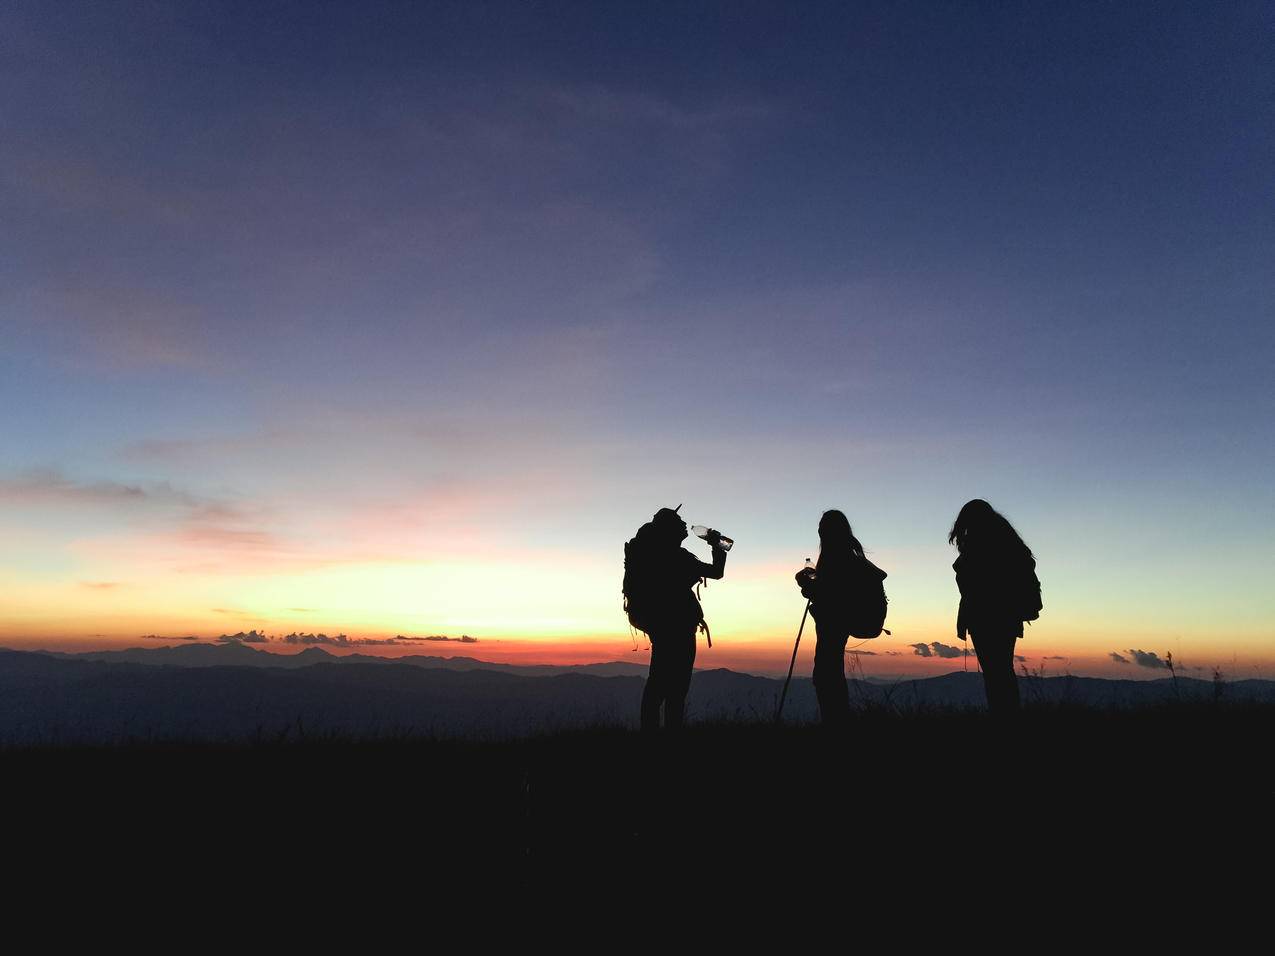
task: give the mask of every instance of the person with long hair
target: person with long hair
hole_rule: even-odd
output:
[[[880,631],[880,620],[872,620],[865,632],[861,623],[866,614],[871,621],[874,602],[884,600],[880,585],[887,574],[869,561],[845,514],[837,509],[824,512],[819,523],[820,552],[816,567],[804,569],[796,575],[797,583],[810,602],[810,613],[817,623],[813,678],[822,724],[827,727],[843,727],[848,720],[850,712],[845,670],[845,649],[850,636],[875,637]]]
[[[989,710],[995,714],[1013,713],[1020,708],[1020,696],[1014,669],[1015,643],[1024,633],[1024,621],[1034,620],[1040,610],[1040,586],[1035,574],[1035,556],[1007,519],[982,499],[973,499],[962,507],[949,533],[948,541],[960,552],[953,566],[960,595],[956,629],[960,640],[971,639],[983,676]]]

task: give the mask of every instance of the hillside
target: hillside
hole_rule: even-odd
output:
[[[190,666],[157,666],[130,658],[0,651],[0,744],[14,746],[173,741],[240,742],[304,739],[401,739],[407,737],[493,740],[603,727],[621,729],[634,727],[643,678],[635,675],[607,676],[607,669],[561,668],[559,673],[467,660],[459,667],[387,659],[351,660],[319,652],[287,657],[244,648],[203,646],[136,652],[149,662],[182,662]],[[1138,682],[1061,677],[1023,679],[1023,696],[1029,707],[1110,710],[1177,704],[1221,705],[1275,702],[1275,682],[1243,681],[1225,685],[1187,679]],[[951,709],[980,709],[983,701],[982,679],[976,672],[959,672],[889,685],[852,680],[850,699],[860,713],[912,714]],[[769,723],[783,682],[720,669],[695,672],[687,717],[694,722]],[[795,679],[785,709],[785,720],[797,725],[813,721],[818,716],[810,681]]]

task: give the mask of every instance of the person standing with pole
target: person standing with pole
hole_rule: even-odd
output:
[[[816,644],[813,678],[822,723],[825,728],[841,729],[848,723],[850,713],[844,656],[848,638],[873,639],[882,632],[886,611],[886,600],[882,583],[887,575],[866,558],[863,547],[853,533],[848,518],[839,510],[828,510],[822,516],[819,524],[820,554],[817,566],[803,568],[795,577],[803,595],[808,599],[808,609],[816,624]]]

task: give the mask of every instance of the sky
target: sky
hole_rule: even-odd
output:
[[[986,3],[15,3],[0,10],[0,645],[67,649],[136,646],[141,638],[241,633],[477,637],[458,654],[546,663],[646,659],[621,610],[622,543],[662,505],[735,538],[725,577],[702,593],[714,641],[697,665],[782,673],[804,605],[791,576],[816,550],[820,512],[839,507],[887,578],[890,634],[860,647],[866,675],[939,674],[958,666],[950,523],[966,499],[985,497],[1011,520],[1036,553],[1045,609],[1017,649],[1033,672],[1161,677],[1165,655],[1204,672],[1275,677],[1275,322],[1275,9],[1270,4]]]

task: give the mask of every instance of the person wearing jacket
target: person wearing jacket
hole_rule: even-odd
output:
[[[953,565],[960,597],[956,626],[958,639],[971,639],[982,672],[989,710],[994,714],[1011,714],[1020,709],[1020,696],[1014,669],[1015,640],[1023,636],[1023,621],[1035,619],[1041,607],[1039,582],[1036,576],[1034,555],[1007,519],[981,498],[967,502],[961,509],[949,533],[949,543],[956,546],[960,554]]]
[[[863,603],[874,590],[879,594],[879,584],[887,575],[866,558],[862,545],[854,535],[847,517],[840,510],[828,510],[822,515],[818,528],[821,550],[815,568],[805,568],[795,576],[802,594],[810,600],[810,613],[816,624],[816,646],[812,678],[824,727],[838,728],[846,725],[850,712],[844,662],[845,649],[850,635],[862,613]]]

